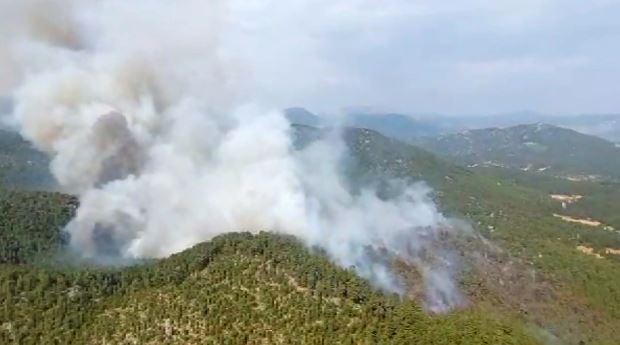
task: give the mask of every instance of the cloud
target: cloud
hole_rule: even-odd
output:
[[[248,92],[279,107],[302,105],[320,111],[334,111],[343,107],[365,105],[406,112],[448,112],[452,113],[503,112],[526,108],[549,112],[618,112],[620,102],[613,91],[620,74],[620,17],[620,0],[508,0],[504,1],[464,0],[429,1],[419,0],[302,0],[285,2],[272,0],[230,0],[230,9],[221,18],[204,14],[204,21],[227,21],[230,25],[220,53],[244,57],[237,73],[256,82]],[[0,9],[4,14],[0,29],[9,34],[0,37],[0,48],[20,38],[13,34],[26,24],[15,21],[18,16],[11,0],[0,0]],[[0,95],[6,93],[23,72],[4,49],[0,49]],[[76,37],[67,36],[67,16],[59,22],[42,21],[30,30],[47,30],[49,39],[63,40],[77,44]],[[69,2],[24,0],[28,4],[38,4],[41,13],[57,10],[56,4]],[[119,25],[115,35],[132,34]],[[148,16],[134,19],[136,26],[148,20]],[[166,33],[163,27],[148,34],[161,35]],[[137,7],[146,8],[145,1],[138,1]],[[187,23],[188,34],[192,32],[191,23]],[[125,18],[110,19],[122,23]]]
[[[477,112],[499,112],[527,108],[553,112],[600,112],[617,111],[620,107],[617,97],[608,97],[620,74],[620,48],[616,43],[620,38],[620,0],[583,1],[571,0],[482,1],[478,0],[430,2],[414,0],[363,1],[343,0],[304,0],[286,3],[269,0],[248,2],[239,0],[235,4],[234,21],[240,24],[234,34],[236,47],[249,53],[255,76],[261,83],[262,96],[280,106],[305,105],[318,110],[333,110],[346,105],[369,105],[404,111]]]

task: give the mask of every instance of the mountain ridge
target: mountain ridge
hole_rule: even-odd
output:
[[[611,179],[616,180],[620,178],[620,149],[613,143],[600,138],[580,133],[576,131],[547,124],[538,123],[502,128],[491,128],[467,130],[458,133],[417,139],[415,143],[436,153],[465,165],[476,165],[495,166],[536,172],[577,179]]]
[[[530,111],[503,113],[492,115],[454,115],[432,114],[411,114],[392,112],[383,112],[354,109],[345,111],[343,115],[317,115],[304,108],[298,107],[284,110],[291,123],[307,124],[313,126],[329,126],[340,125],[373,129],[387,135],[406,141],[411,141],[417,136],[434,136],[459,132],[471,129],[480,129],[492,127],[504,128],[526,123],[546,123],[560,127],[569,128],[585,134],[596,136],[615,142],[620,142],[620,114],[551,115]]]

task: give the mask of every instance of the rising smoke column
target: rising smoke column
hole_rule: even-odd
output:
[[[405,186],[397,196],[386,201],[370,188],[352,194],[340,170],[341,158],[347,154],[343,140],[331,136],[300,150],[293,149],[289,124],[280,112],[264,110],[251,96],[251,83],[238,61],[221,41],[231,17],[223,1],[181,0],[92,1],[31,0],[19,2],[4,0],[0,3],[0,13],[10,16],[2,27],[2,60],[13,75],[6,83],[14,106],[12,115],[23,136],[52,157],[51,170],[62,187],[80,197],[80,206],[74,219],[67,226],[72,246],[88,257],[112,256],[129,257],[164,257],[228,231],[271,231],[295,235],[309,245],[322,247],[337,264],[355,269],[383,289],[405,292],[389,266],[394,256],[415,265],[425,279],[429,309],[443,311],[459,303],[459,295],[450,276],[449,265],[431,265],[424,259],[441,232],[452,227],[429,198],[429,190],[422,185]]]

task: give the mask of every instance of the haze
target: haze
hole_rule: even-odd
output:
[[[301,105],[317,111],[332,112],[346,106],[367,106],[386,111],[413,113],[489,114],[527,109],[547,113],[602,113],[617,112],[620,106],[614,87],[619,77],[620,0],[579,1],[575,0],[444,1],[436,2],[413,0],[307,0],[288,2],[262,0],[258,1],[234,1],[233,19],[238,23],[235,42],[253,58],[251,62],[262,100],[268,99],[278,106]]]

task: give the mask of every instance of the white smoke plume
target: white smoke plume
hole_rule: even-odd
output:
[[[348,154],[342,140],[333,138],[318,141],[301,150],[293,149],[290,124],[279,111],[265,111],[251,96],[252,83],[236,57],[222,42],[233,18],[224,1],[182,0],[176,1],[154,0],[75,0],[0,0],[1,43],[0,58],[4,69],[11,69],[11,79],[5,81],[13,106],[13,120],[19,125],[22,135],[53,158],[51,169],[63,189],[78,195],[81,203],[75,218],[67,226],[72,245],[86,256],[113,255],[124,257],[164,257],[226,232],[267,230],[294,235],[310,245],[323,248],[334,261],[345,267],[351,266],[382,288],[404,293],[390,266],[391,257],[399,257],[417,266],[427,285],[427,307],[436,311],[447,310],[461,301],[450,275],[450,264],[429,264],[425,258],[440,233],[452,227],[429,198],[429,190],[422,185],[403,187],[400,195],[385,201],[370,189],[352,194],[340,170],[341,159]]]

